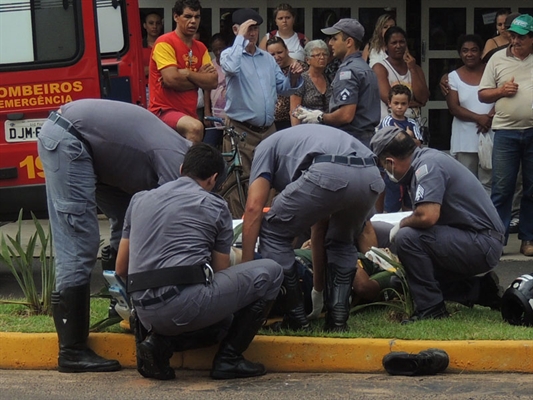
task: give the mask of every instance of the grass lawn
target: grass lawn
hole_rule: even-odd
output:
[[[259,333],[269,335],[359,338],[385,338],[431,340],[533,340],[533,327],[518,327],[510,325],[502,320],[500,313],[483,307],[476,307],[472,309],[453,303],[448,303],[447,307],[452,316],[442,320],[421,321],[408,325],[401,325],[396,317],[387,308],[379,307],[367,308],[351,316],[349,322],[350,332],[330,334],[323,331],[323,319],[313,321],[311,332],[286,331],[278,333],[274,333],[265,328]],[[55,332],[53,321],[50,316],[28,316],[24,305],[0,304],[0,332]],[[109,300],[100,298],[92,298],[91,303],[91,325],[104,319],[107,315]],[[107,332],[126,332],[117,324],[103,330]]]

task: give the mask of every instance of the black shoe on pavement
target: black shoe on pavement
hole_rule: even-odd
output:
[[[386,371],[392,375],[414,376],[423,375],[434,375],[443,371],[449,366],[449,357],[445,351],[433,348],[417,353],[419,354],[410,354],[406,352],[391,352],[384,357],[382,363]]]
[[[434,306],[421,311],[417,311],[413,316],[408,319],[402,321],[401,324],[404,325],[416,322],[417,321],[429,319],[439,319],[446,318],[450,315],[446,309],[444,302],[442,302]]]

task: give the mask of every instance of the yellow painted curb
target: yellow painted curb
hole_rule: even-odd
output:
[[[447,372],[516,372],[533,373],[533,341],[417,341],[386,339],[352,339],[257,336],[246,353],[246,358],[264,363],[268,370],[282,372],[359,372],[364,373],[384,371],[381,363],[383,356],[392,351],[403,351],[415,353],[433,347],[443,349],[449,354],[450,362]],[[55,369],[57,365],[57,335],[53,333],[0,333],[0,369]],[[117,359],[126,368],[136,368],[134,337],[130,334],[108,333],[96,333],[90,335],[89,346],[104,357]],[[210,369],[212,360],[217,348],[213,346],[209,348],[178,353],[172,357],[171,364],[174,368],[199,369]]]

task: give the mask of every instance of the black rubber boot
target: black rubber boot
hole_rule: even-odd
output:
[[[246,360],[242,354],[248,347],[259,330],[266,321],[267,316],[274,301],[258,300],[236,313],[232,324],[227,335],[221,343],[219,350],[215,356],[212,369],[210,375],[213,379],[229,379],[253,377],[264,375],[266,372],[264,365]]]
[[[110,360],[100,357],[87,346],[87,341],[89,333],[90,299],[90,289],[89,284],[80,286],[70,287],[58,292],[56,291],[52,293],[52,297],[53,317],[59,340],[59,345],[58,368],[59,372],[102,372],[117,371],[121,369],[119,362],[115,360]]]
[[[329,263],[326,272],[326,308],[327,310],[325,322],[325,330],[332,332],[340,332],[348,330],[347,321],[349,316],[350,306],[350,298],[353,280],[357,269],[347,270],[333,263]]]
[[[285,311],[283,321],[271,325],[269,329],[274,330],[288,329],[295,330],[305,330],[309,328],[309,323],[305,309],[302,291],[296,267],[296,265],[293,265],[290,271],[284,271],[284,279],[280,292],[284,293],[284,307]]]

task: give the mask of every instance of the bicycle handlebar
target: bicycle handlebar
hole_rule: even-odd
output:
[[[233,126],[225,126],[225,120],[219,117],[211,116],[204,116],[204,120],[209,121],[215,122],[224,125],[224,131],[232,138],[237,138],[241,141],[244,141],[246,136],[246,132],[243,132],[239,133],[235,130]]]
[[[210,116],[206,116],[205,115],[204,120],[208,121],[215,122],[222,124],[226,123],[225,122],[224,119],[220,118],[221,117]]]

